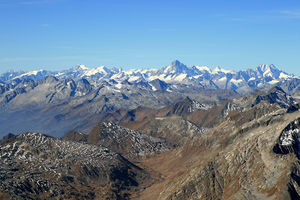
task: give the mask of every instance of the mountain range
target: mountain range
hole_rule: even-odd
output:
[[[119,123],[124,113],[130,116],[129,110],[140,108],[144,110],[159,109],[182,101],[188,97],[195,103],[188,109],[193,110],[206,110],[211,107],[220,106],[239,96],[252,93],[258,90],[268,90],[275,86],[280,87],[289,95],[298,98],[300,93],[300,79],[293,75],[288,74],[278,69],[273,65],[261,65],[256,68],[237,72],[216,68],[212,70],[205,66],[195,66],[189,67],[175,60],[169,65],[161,69],[134,70],[124,71],[120,69],[101,67],[90,69],[82,65],[77,66],[69,70],[54,72],[43,70],[27,72],[20,71],[16,72],[11,71],[0,75],[0,117],[1,121],[0,132],[0,138],[9,132],[18,133],[29,131],[41,132],[55,136],[61,136],[70,131],[75,129],[87,134],[101,121],[111,121]],[[189,116],[192,121],[198,121],[193,117]],[[134,115],[126,120],[134,120]],[[198,117],[202,119],[203,114]]]
[[[250,69],[242,70],[237,72],[223,69],[219,67],[212,69],[206,66],[193,66],[189,67],[185,65],[177,60],[175,60],[169,65],[160,69],[133,69],[125,71],[120,68],[109,68],[102,66],[90,69],[83,65],[79,65],[67,70],[56,72],[41,70],[27,72],[21,71],[17,72],[11,71],[0,75],[0,82],[7,84],[17,80],[30,79],[38,82],[48,76],[52,76],[61,80],[70,78],[74,80],[86,79],[92,84],[98,85],[97,83],[105,80],[113,81],[117,89],[122,87],[122,82],[126,81],[132,83],[145,83],[145,87],[152,89],[153,91],[162,89],[165,90],[172,91],[176,88],[176,84],[187,84],[200,86],[204,88],[209,88],[232,89],[242,94],[258,89],[270,87],[279,83],[297,78],[297,77],[280,70],[273,65],[260,65],[254,69]],[[164,81],[161,83],[155,84],[155,80]]]

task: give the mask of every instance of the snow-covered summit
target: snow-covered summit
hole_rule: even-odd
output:
[[[218,67],[215,68],[212,72],[212,74],[216,74],[221,73],[228,74],[229,73],[234,74],[235,72],[234,71],[222,69],[222,68],[218,66]]]

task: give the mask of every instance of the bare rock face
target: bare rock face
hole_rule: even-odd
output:
[[[274,150],[275,153],[279,153],[283,154],[294,153],[299,157],[300,157],[300,144],[299,140],[300,136],[300,118],[297,119],[293,121],[283,130],[278,139],[278,143],[275,145]]]
[[[91,132],[88,137],[88,143],[99,145],[103,146],[108,147],[116,152],[121,153],[125,157],[129,159],[133,159],[149,155],[153,153],[158,153],[167,150],[167,146],[164,141],[158,138],[150,136],[145,134],[141,134],[140,132],[131,130],[110,122],[103,122],[98,124]]]
[[[29,132],[18,136],[6,143],[0,146],[0,196],[8,196],[12,199],[107,199],[125,199],[129,198],[127,191],[129,187],[137,187],[143,178],[149,178],[146,172],[137,167],[121,156],[104,147],[68,141],[64,141],[41,134]]]

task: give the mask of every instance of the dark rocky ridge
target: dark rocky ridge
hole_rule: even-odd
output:
[[[156,153],[162,152],[168,149],[165,141],[156,137],[151,136],[144,134],[139,133],[141,132],[131,130],[110,122],[102,122],[97,125],[91,132],[88,136],[87,141],[88,143],[98,145],[104,146],[113,150],[116,152],[121,153],[125,157],[129,159],[135,159],[146,156],[151,154]]]
[[[0,146],[0,193],[8,195],[13,199],[95,199],[103,198],[116,199],[125,199],[129,198],[128,190],[133,187],[137,188],[143,179],[150,179],[147,173],[121,156],[104,147],[67,141],[64,141],[37,133],[30,132],[17,136],[12,140]]]

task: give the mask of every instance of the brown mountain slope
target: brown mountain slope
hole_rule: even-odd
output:
[[[294,120],[300,117],[300,112],[298,111],[292,114],[286,114],[284,109],[275,110],[271,110],[249,121],[243,120],[238,124],[229,118],[208,132],[179,148],[171,152],[166,152],[149,159],[142,162],[144,166],[159,172],[164,181],[155,184],[148,188],[140,195],[139,199],[297,199],[299,196],[299,174],[300,169],[299,161],[296,154],[292,153],[286,154],[279,154],[274,152],[274,148],[280,139],[281,136]]]
[[[164,117],[155,117],[151,119],[137,130],[141,132],[142,133],[164,139],[167,143],[169,148],[173,148],[182,145],[189,140],[191,140],[196,136],[204,133],[208,130],[206,129],[197,127],[197,126],[179,116],[173,115],[174,116]]]

